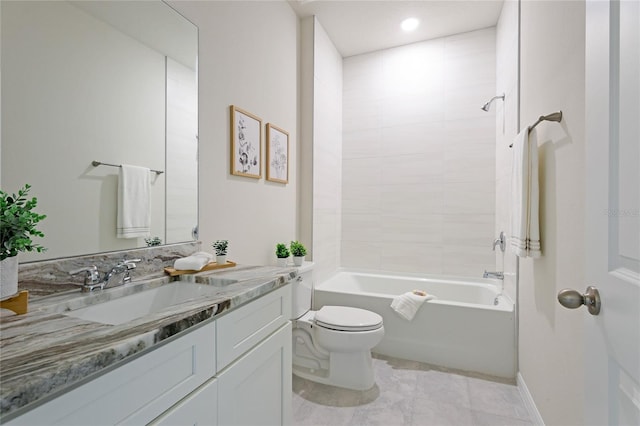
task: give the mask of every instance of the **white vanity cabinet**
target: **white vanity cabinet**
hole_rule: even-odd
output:
[[[291,312],[291,293],[290,286],[285,286],[245,306],[231,312],[217,320],[217,331],[218,399],[218,425],[230,426],[239,425],[276,425],[289,424],[291,420],[292,359]]]
[[[187,426],[191,425],[206,426],[213,426],[218,424],[217,399],[218,401],[218,380],[214,378],[200,387],[170,409],[150,423],[150,425],[157,426]]]
[[[174,406],[153,422],[154,425],[218,425],[222,426],[245,425],[289,425],[292,418],[292,382],[291,314],[291,291],[288,285],[227,313],[216,320],[216,377],[184,400]],[[211,414],[217,407],[217,421]]]
[[[8,422],[12,425],[62,425],[125,424],[138,425],[148,423],[199,386],[215,375],[215,322],[210,322],[160,347],[58,397]]]
[[[292,397],[291,392],[292,386],[291,363],[291,324],[289,323],[232,364],[221,373],[218,378],[218,424],[222,426],[249,425],[287,425],[291,423],[292,413]]]
[[[291,325],[290,321],[291,299],[290,285],[286,285],[228,313],[162,346],[56,398],[8,422],[12,425],[32,425],[36,424],[59,425],[129,424],[134,425],[282,425],[291,423]]]

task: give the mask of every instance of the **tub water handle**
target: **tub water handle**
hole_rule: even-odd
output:
[[[505,250],[506,242],[506,238],[504,233],[505,232],[501,231],[499,237],[495,240],[494,240],[492,249],[495,251],[497,245],[500,249],[503,253]]]

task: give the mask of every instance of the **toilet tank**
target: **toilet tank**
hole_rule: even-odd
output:
[[[299,318],[311,309],[313,286],[313,262],[304,262],[302,266],[297,267],[298,272],[298,276],[292,280],[292,319],[297,319]]]

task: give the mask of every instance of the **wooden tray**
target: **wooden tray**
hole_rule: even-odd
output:
[[[236,267],[236,262],[228,261],[224,264],[219,264],[215,262],[211,262],[206,265],[200,270],[177,270],[171,267],[165,267],[163,270],[171,276],[176,276],[186,274],[192,274],[201,272],[214,270],[232,267]]]
[[[14,295],[1,301],[0,302],[0,308],[10,310],[14,312],[18,315],[25,314],[28,312],[28,290],[23,290]]]

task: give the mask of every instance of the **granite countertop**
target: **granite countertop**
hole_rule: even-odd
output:
[[[170,276],[86,294],[76,290],[39,299],[29,305],[29,313],[19,316],[4,316],[0,318],[0,416],[4,422],[104,372],[115,365],[129,361],[144,352],[149,351],[165,340],[198,324],[213,318],[287,284],[296,274],[295,269],[264,266],[238,266],[211,272],[179,276],[179,281],[192,282],[215,286],[220,289],[213,295],[200,297],[120,325],[109,325],[66,316],[64,312],[170,283]]]

